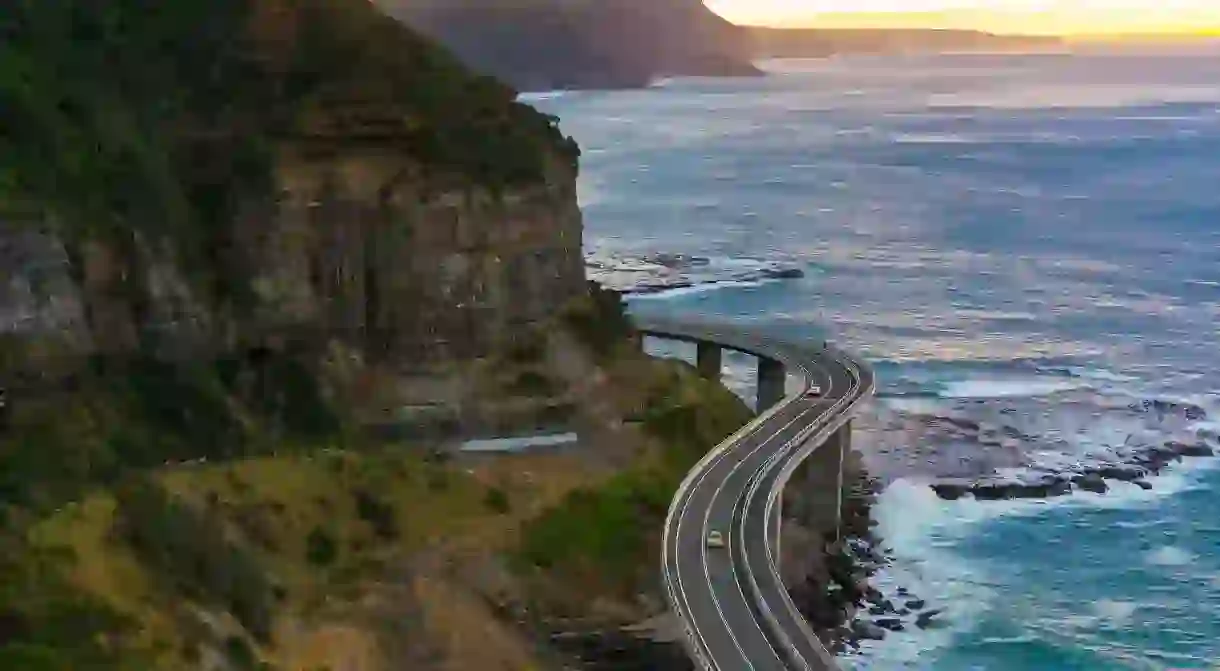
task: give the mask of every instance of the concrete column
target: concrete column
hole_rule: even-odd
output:
[[[719,380],[722,369],[722,349],[716,344],[703,341],[697,342],[697,368],[700,374],[704,377],[711,380]]]
[[[643,351],[644,347],[644,334],[633,329],[628,337],[630,342],[635,350]]]
[[[785,395],[786,372],[782,363],[771,359],[759,358],[758,362],[756,411],[761,413],[779,402]]]
[[[846,459],[851,450],[852,422],[849,420],[835,432],[838,439],[838,457],[836,497],[835,526],[835,539],[838,543],[842,538],[842,513],[844,494],[844,476]]]
[[[843,461],[850,444],[850,421],[827,438],[826,442],[813,451],[804,463],[805,472],[804,493],[807,503],[803,510],[806,526],[819,535],[830,533],[837,539],[840,533],[843,481]]]

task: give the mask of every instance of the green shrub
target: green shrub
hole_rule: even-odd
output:
[[[384,540],[392,540],[398,537],[398,528],[393,507],[387,504],[375,495],[365,490],[358,490],[353,493],[357,513],[361,520],[369,524],[377,536]]]
[[[314,527],[306,539],[306,555],[308,562],[316,566],[323,567],[331,565],[337,557],[337,545],[330,533],[320,527]]]
[[[499,514],[505,514],[509,512],[511,508],[511,504],[508,495],[502,488],[496,487],[492,487],[487,490],[484,499],[484,503],[487,508],[492,511]]]
[[[227,391],[241,399],[245,405],[264,419],[283,430],[287,437],[302,440],[325,438],[335,435],[340,430],[340,423],[334,411],[322,398],[316,376],[303,362],[289,355],[263,350],[260,357],[253,350],[244,357],[227,357],[218,360],[215,365],[218,376]]]
[[[605,357],[612,353],[615,347],[633,335],[634,328],[627,313],[620,292],[605,288],[591,280],[588,284],[588,299],[571,305],[565,310],[563,317],[566,324],[576,337],[598,357]]]
[[[122,534],[155,573],[185,594],[227,608],[258,640],[267,640],[271,630],[271,587],[261,567],[253,555],[227,538],[221,525],[212,517],[170,494],[155,482],[141,479],[127,483],[117,490]]]
[[[518,375],[510,387],[511,392],[526,396],[549,396],[557,392],[556,387],[551,379],[535,371],[524,371]]]
[[[258,664],[258,660],[254,652],[247,641],[243,637],[237,636],[230,636],[225,639],[224,646],[226,656],[229,661],[236,669],[247,670],[252,670],[257,668]]]
[[[146,661],[104,644],[103,639],[121,640],[124,634],[131,631],[132,622],[102,601],[78,591],[63,579],[58,560],[47,550],[30,546],[23,535],[0,532],[0,669],[60,671],[64,669],[95,669],[136,670]]]
[[[640,569],[649,565],[647,557],[657,551],[656,542],[673,494],[686,473],[702,454],[751,418],[748,409],[725,388],[691,374],[680,373],[672,376],[653,398],[643,419],[643,429],[658,438],[664,447],[660,457],[619,474],[597,487],[575,490],[563,502],[526,524],[514,560],[518,568],[533,566],[550,569],[572,566],[596,567],[597,573],[626,590],[644,589],[642,581],[653,580],[650,572]],[[684,385],[695,385],[697,401],[682,401]]]
[[[513,343],[508,349],[506,353],[506,357],[510,362],[518,364],[529,364],[536,363],[542,360],[545,354],[545,347],[544,342],[540,336],[531,336]]]
[[[441,465],[435,465],[429,464],[425,474],[426,488],[432,492],[440,492],[446,490],[450,484],[450,477],[446,468]]]

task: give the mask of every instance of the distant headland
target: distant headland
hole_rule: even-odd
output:
[[[509,3],[493,0],[373,0],[388,14],[444,44],[473,69],[497,78],[522,91],[633,88],[647,86],[658,78],[677,76],[761,76],[754,60],[782,57],[825,57],[837,54],[982,51],[1061,50],[1064,41],[1054,37],[1001,35],[971,30],[770,28],[734,25],[697,0],[520,0]]]

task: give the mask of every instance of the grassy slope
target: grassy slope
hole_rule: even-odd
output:
[[[432,546],[440,538],[475,533],[498,522],[509,513],[488,503],[491,489],[469,475],[404,454],[261,458],[222,466],[201,466],[168,472],[157,478],[158,485],[221,524],[232,542],[251,554],[282,596],[277,605],[277,640],[294,641],[292,622],[341,620],[343,606],[361,593],[362,583],[386,572],[386,564]],[[39,548],[71,547],[63,566],[73,584],[141,624],[141,631],[129,640],[129,655],[155,657],[158,669],[190,668],[199,660],[201,649],[224,649],[230,635],[257,646],[249,633],[207,600],[183,600],[173,584],[177,576],[158,570],[115,530],[121,526],[115,496],[101,491],[32,528],[31,539]],[[380,532],[358,509],[357,495],[367,496],[388,507],[395,531],[391,536]],[[300,660],[311,637],[296,635],[297,649],[267,645],[266,658],[280,663]],[[333,556],[320,557],[310,552],[310,538],[321,534],[333,542]]]
[[[659,413],[649,418],[650,433],[673,439],[609,481],[573,460],[543,460],[527,467],[537,478],[521,479],[521,463],[508,459],[483,482],[457,468],[440,468],[399,453],[307,459],[340,438],[338,418],[320,404],[308,365],[290,358],[261,363],[218,361],[172,367],[135,354],[128,361],[102,360],[34,396],[22,393],[0,442],[0,669],[192,669],[218,658],[232,668],[257,667],[257,657],[289,669],[335,665],[331,651],[349,651],[372,666],[401,632],[383,630],[404,616],[387,603],[403,596],[441,602],[424,610],[424,626],[454,668],[469,668],[452,619],[486,613],[486,604],[446,580],[395,579],[398,571],[446,548],[483,555],[500,552],[554,568],[541,582],[617,596],[644,579],[628,565],[652,566],[649,531],[667,486],[744,411],[720,390],[683,373],[658,380],[655,367],[634,362],[638,380],[617,379],[614,397],[639,398],[651,387]],[[107,237],[122,251],[136,236],[167,239],[198,269],[209,299],[234,301],[242,282],[214,263],[237,202],[269,188],[271,147],[286,134],[393,143],[432,169],[488,185],[536,181],[553,157],[575,161],[576,152],[546,117],[513,102],[513,92],[488,79],[470,77],[453,59],[377,13],[363,0],[186,0],[151,4],[137,0],[16,0],[0,24],[0,209],[15,205],[51,213],[66,239]],[[639,504],[647,514],[616,555],[592,556],[616,533],[627,508]],[[533,653],[488,616],[478,629],[503,645],[498,658],[528,661]],[[355,101],[377,110],[373,126],[334,114]],[[221,466],[172,467],[147,477],[160,463],[205,457]],[[595,348],[605,371],[620,364],[603,343]],[[584,536],[555,540],[556,531],[578,527]],[[133,308],[140,309],[139,281],[131,282]],[[693,393],[694,406],[664,407]],[[602,568],[611,580],[583,582]]]
[[[652,444],[630,467],[595,487],[575,489],[561,503],[530,522],[514,557],[519,572],[537,579],[538,595],[551,608],[578,616],[597,616],[586,609],[591,600],[606,598],[629,604],[637,594],[654,594],[657,590],[655,564],[659,551],[660,529],[672,495],[688,470],[707,450],[748,421],[750,414],[742,402],[721,386],[703,380],[682,364],[662,364],[662,374],[651,386],[641,428]]]
[[[750,413],[729,392],[698,377],[690,367],[676,362],[652,362],[621,345],[600,354],[604,383],[590,394],[615,399],[621,413],[641,418],[637,455],[626,468],[607,471],[579,455],[526,455],[496,459],[474,466],[435,463],[394,446],[363,453],[322,452],[248,458],[225,464],[186,466],[163,470],[152,482],[220,532],[208,545],[230,547],[225,552],[198,550],[197,561],[224,573],[250,559],[258,574],[243,594],[267,590],[265,607],[275,614],[269,635],[260,640],[247,619],[234,619],[233,594],[175,563],[159,561],[132,539],[133,522],[152,517],[148,503],[123,510],[124,488],[99,490],[30,526],[29,547],[48,557],[42,566],[71,592],[135,625],[113,627],[119,657],[141,669],[197,668],[201,659],[223,658],[239,669],[248,655],[280,668],[381,668],[387,656],[429,650],[449,668],[545,666],[545,661],[521,631],[494,614],[501,596],[465,581],[454,567],[479,566],[503,556],[511,570],[507,588],[548,615],[621,621],[646,615],[634,595],[656,593],[654,566],[662,516],[677,482],[704,451],[747,419]],[[417,622],[397,632],[392,622]],[[480,631],[479,645],[472,645],[470,631]]]

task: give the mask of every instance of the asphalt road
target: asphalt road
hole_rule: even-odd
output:
[[[682,340],[715,342],[725,347],[782,361],[789,372],[803,374],[806,383],[822,386],[822,397],[814,399],[791,395],[724,442],[695,467],[674,497],[665,529],[662,569],[669,603],[687,630],[687,646],[698,665],[713,669],[835,669],[834,663],[792,604],[780,580],[769,547],[768,506],[797,463],[824,440],[823,436],[849,417],[857,401],[872,392],[871,373],[839,351],[825,349],[820,342],[807,347],[769,339],[741,330],[707,322],[636,318],[644,334]],[[706,548],[706,536],[711,530],[719,530],[726,538],[726,548]],[[796,441],[811,434],[813,439]]]

